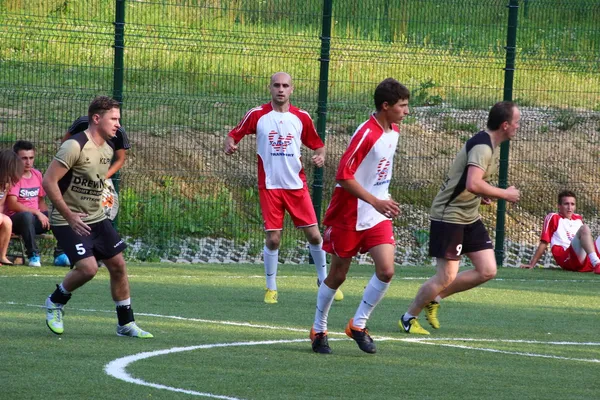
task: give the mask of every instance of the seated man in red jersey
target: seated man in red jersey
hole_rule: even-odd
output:
[[[570,191],[561,191],[558,196],[558,213],[550,213],[545,218],[539,245],[529,264],[521,265],[521,268],[533,269],[545,252],[550,243],[552,254],[557,264],[563,269],[578,272],[594,272],[600,275],[600,259],[598,255],[598,249],[600,245],[600,238],[594,238],[588,225],[584,224],[581,215],[575,214],[576,204],[576,195]]]

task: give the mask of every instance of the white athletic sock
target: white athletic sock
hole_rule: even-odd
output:
[[[353,325],[359,328],[365,328],[367,321],[376,305],[381,301],[389,287],[390,283],[386,283],[379,280],[374,274],[365,289],[362,300],[354,316]]]
[[[278,260],[278,249],[274,250],[270,250],[265,246],[263,250],[264,262],[266,281],[266,287],[271,290],[277,290],[276,278],[277,274]]]
[[[440,303],[442,299],[439,295],[435,297],[434,301],[438,303]]]
[[[126,298],[128,299],[117,301],[115,301],[115,305],[118,307],[121,306],[130,306],[131,304],[131,300],[130,298]]]
[[[600,263],[600,259],[596,253],[595,252],[591,252],[593,253],[588,254],[588,256],[591,262],[594,267]]]
[[[403,315],[403,321],[407,322],[408,321],[412,318],[413,318],[417,317],[407,312]]]
[[[323,282],[327,276],[326,259],[326,255],[322,248],[322,242],[317,245],[309,244],[309,249],[313,259],[315,266],[319,282]]]
[[[64,288],[63,283],[60,283],[58,287],[59,290],[65,295],[67,295],[71,293],[72,292],[70,292]]]
[[[317,302],[314,323],[313,327],[316,332],[325,332],[327,329],[327,325],[328,313],[334,300],[334,296],[336,292],[336,290],[330,288],[324,283],[322,283],[318,290]]]

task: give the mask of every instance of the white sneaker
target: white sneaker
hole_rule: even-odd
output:
[[[153,338],[152,334],[143,330],[137,326],[137,324],[133,321],[123,326],[117,325],[117,336],[125,336],[143,338]]]
[[[29,263],[27,264],[31,267],[41,267],[41,260],[39,256],[35,254],[33,254],[33,256],[29,258]]]
[[[46,321],[47,325],[52,332],[58,335],[62,334],[64,332],[63,321],[63,309],[64,305],[62,304],[53,303],[50,299],[50,297],[48,297],[45,302],[45,306],[47,310],[46,315]]]

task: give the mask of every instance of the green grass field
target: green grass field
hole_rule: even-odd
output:
[[[67,271],[61,268],[1,267],[0,272],[0,377],[3,399],[186,399],[200,396],[227,399],[360,399],[364,398],[445,399],[593,399],[600,393],[598,378],[600,355],[598,299],[600,276],[549,270],[500,269],[497,279],[479,288],[444,300],[440,313],[442,328],[428,337],[407,336],[397,328],[397,320],[405,310],[421,283],[433,273],[433,268],[400,268],[385,299],[380,303],[368,324],[379,348],[376,355],[363,354],[342,332],[346,321],[352,317],[372,272],[372,267],[354,265],[344,286],[345,300],[334,304],[329,316],[332,355],[314,355],[307,337],[313,318],[316,290],[313,266],[279,266],[279,304],[270,306],[262,302],[264,284],[261,265],[196,265],[136,264],[128,266],[138,324],[156,336],[146,341],[115,336],[115,309],[109,294],[107,269],[102,269],[94,280],[76,292],[66,309],[64,335],[56,337],[45,327],[43,301]]]

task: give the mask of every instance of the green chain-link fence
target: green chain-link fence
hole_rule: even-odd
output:
[[[600,3],[592,0],[347,0],[268,0],[259,2],[246,0],[82,0],[5,0],[0,3],[0,143],[6,149],[17,139],[32,139],[38,148],[37,166],[44,171],[71,121],[86,113],[90,99],[99,94],[111,95],[123,101],[122,120],[132,144],[125,167],[121,170],[119,230],[129,241],[128,256],[144,259],[259,262],[262,251],[262,220],[258,206],[255,141],[250,137],[243,139],[239,153],[227,158],[222,151],[224,137],[249,109],[270,100],[267,85],[270,74],[283,70],[293,75],[295,86],[292,103],[310,112],[326,142],[329,157],[322,174],[305,165],[318,207],[324,212],[332,193],[336,166],[352,132],[373,112],[372,93],[377,83],[390,75],[411,88],[411,115],[403,124],[391,193],[402,205],[403,215],[395,222],[398,245],[396,262],[407,264],[427,264],[428,208],[455,153],[470,136],[484,127],[490,105],[510,96],[522,107],[522,127],[509,150],[508,183],[523,190],[520,204],[507,206],[504,230],[495,205],[482,211],[492,235],[498,224],[506,266],[528,261],[537,242],[545,214],[556,209],[556,193],[564,187],[578,192],[578,209],[598,233],[598,135],[600,131]],[[287,223],[281,253],[282,262],[307,262],[308,253],[302,236]],[[507,61],[511,27],[516,35],[514,82]],[[516,18],[509,24],[511,9]]]

